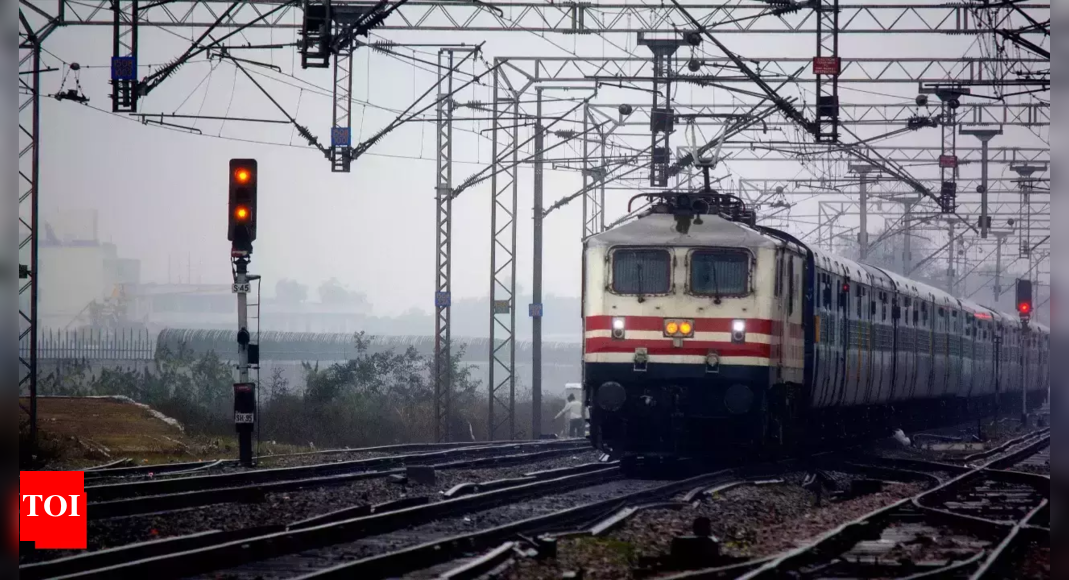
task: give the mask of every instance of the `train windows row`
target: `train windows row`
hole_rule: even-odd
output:
[[[690,250],[686,259],[689,266],[687,290],[691,294],[723,297],[744,296],[750,293],[750,279],[751,257],[747,251],[726,249]],[[615,294],[646,296],[671,294],[673,282],[673,256],[669,251],[654,249],[625,249],[616,249],[612,254],[612,290]]]

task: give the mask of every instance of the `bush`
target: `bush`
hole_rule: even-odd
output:
[[[435,403],[433,363],[411,348],[403,352],[368,353],[369,340],[363,333],[355,335],[356,356],[351,360],[321,369],[318,364],[303,364],[305,388],[298,393],[278,370],[259,386],[259,437],[282,443],[323,447],[350,447],[432,441],[435,437]],[[70,396],[121,395],[150,406],[182,423],[190,434],[233,436],[233,368],[212,352],[199,357],[183,346],[176,351],[160,349],[149,368],[105,368],[95,372],[85,361],[65,361],[57,370],[41,378],[42,394]],[[485,399],[478,395],[479,382],[472,378],[472,367],[462,366],[463,348],[450,357],[453,380],[452,432],[457,439],[485,438]]]

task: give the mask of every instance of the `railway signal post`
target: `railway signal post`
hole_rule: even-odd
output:
[[[234,269],[234,282],[231,289],[238,296],[238,381],[234,385],[234,418],[238,439],[240,464],[250,468],[253,464],[252,441],[256,417],[256,384],[250,381],[250,365],[259,363],[256,345],[251,345],[251,337],[248,327],[248,295],[252,281],[260,277],[247,274],[256,235],[256,225],[257,161],[250,159],[232,159],[230,163],[229,184],[228,240],[232,242],[231,258]]]
[[[1021,421],[1023,426],[1027,426],[1028,420],[1027,397],[1028,364],[1029,360],[1027,355],[1030,338],[1029,325],[1033,308],[1033,290],[1031,281],[1026,279],[1018,279],[1016,283],[1016,302],[1022,325],[1022,329],[1021,368],[1022,398],[1022,406]]]

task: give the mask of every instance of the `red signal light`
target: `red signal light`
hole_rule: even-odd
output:
[[[1027,302],[1023,302],[1018,305],[1018,310],[1020,314],[1029,314],[1031,310],[1031,304]]]

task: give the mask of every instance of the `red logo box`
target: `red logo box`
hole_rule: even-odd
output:
[[[19,537],[21,542],[34,542],[36,549],[48,550],[65,549],[87,549],[87,498],[84,487],[84,472],[20,472],[20,494]]]

